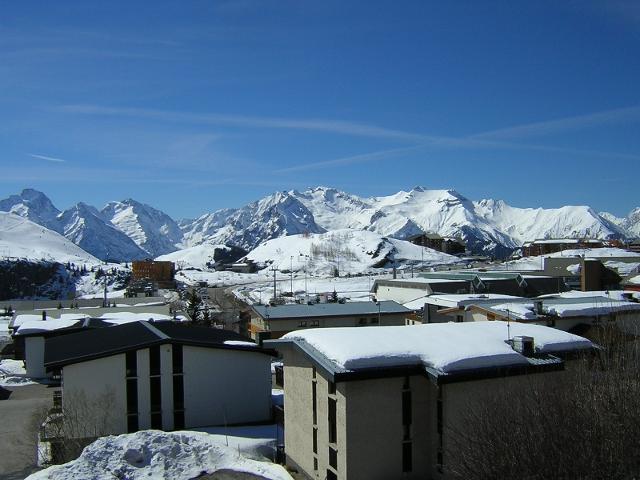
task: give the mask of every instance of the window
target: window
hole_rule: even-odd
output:
[[[370,319],[370,324],[378,324],[379,322],[379,321],[378,317],[373,317],[371,318]]]
[[[126,382],[127,414],[136,414],[137,416],[138,410],[137,379],[127,379]]]
[[[315,327],[319,326],[319,320],[312,320],[311,322],[311,326],[315,326]]]
[[[173,375],[173,396],[174,410],[184,410],[184,383],[182,375]]]
[[[301,327],[305,327],[307,326],[307,322],[305,321],[300,321],[298,326]]]
[[[133,350],[135,351],[130,351],[126,352],[126,377],[137,377],[137,351]]]
[[[160,375],[160,346],[154,346],[149,349],[150,363],[150,375]]]
[[[313,424],[316,425],[317,423],[317,384],[314,380],[314,382],[312,382],[312,404],[313,420]]]
[[[157,429],[161,430],[162,428],[162,417],[161,413],[157,412],[158,413],[152,413],[151,416],[151,428],[153,429]]]
[[[330,447],[329,448],[329,465],[335,469],[337,470],[337,452],[334,448]]]
[[[326,479],[327,480],[337,480],[337,475],[332,471],[328,469],[327,468]]]
[[[183,373],[183,350],[182,345],[175,345],[175,343],[172,347],[172,366],[174,374],[179,374]]]
[[[367,319],[365,318],[359,318],[359,324],[362,325],[366,325],[367,323]]]
[[[336,404],[336,400],[332,398],[328,398],[328,423],[329,443],[337,443],[336,412],[337,411]]]
[[[157,412],[161,411],[162,400],[161,397],[161,377],[150,377],[150,402],[151,412]]]
[[[402,472],[412,472],[412,442],[403,442],[402,447]]]
[[[180,430],[185,428],[185,421],[184,412],[182,411],[175,411],[174,414],[174,430]]]
[[[406,390],[402,392],[402,421],[405,426],[411,425],[412,421],[412,400],[411,391]]]
[[[332,381],[328,382],[328,393],[333,395],[334,394],[336,393],[336,386],[335,382],[330,382]]]
[[[318,469],[318,460],[315,456],[313,460],[313,465],[314,471],[317,471]]]
[[[318,431],[316,427],[314,427],[313,430],[313,453],[316,454],[317,454],[317,435]]]
[[[139,427],[138,420],[138,416],[137,414],[133,414],[131,415],[127,415],[127,429],[128,433],[133,433],[137,431],[138,431]]]

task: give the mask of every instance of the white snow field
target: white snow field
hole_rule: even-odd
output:
[[[250,459],[239,453],[237,449],[219,443],[219,438],[206,433],[189,431],[167,432],[152,430],[145,430],[130,434],[102,437],[86,447],[79,458],[66,464],[51,467],[26,477],[30,480],[112,480],[116,478],[131,480],[146,479],[186,480],[196,478],[206,473],[223,472],[246,473],[249,479],[293,480],[281,465]]]
[[[97,258],[91,255],[63,236],[55,232],[19,216],[10,213],[0,212],[0,257],[6,257],[37,261],[43,260],[62,263],[71,262],[78,264],[97,265],[101,263]]]
[[[35,382],[31,378],[27,377],[25,368],[22,360],[4,359],[0,361],[0,386],[5,387],[14,387],[34,384]]]
[[[586,349],[593,348],[593,344],[585,338],[544,326],[502,322],[477,322],[453,323],[447,323],[392,327],[354,327],[315,329],[296,331],[286,334],[283,339],[304,340],[338,366],[350,370],[377,367],[388,367],[420,364],[447,373],[474,368],[525,365],[529,362],[526,358],[512,349],[505,341],[509,337],[522,335],[534,337],[536,351],[543,353],[552,353],[556,351]]]

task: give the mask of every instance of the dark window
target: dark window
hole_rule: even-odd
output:
[[[410,378],[409,376],[405,376],[403,382],[403,390],[408,390],[410,387]]]
[[[312,382],[312,403],[313,421],[313,425],[317,424],[317,384],[316,382]]]
[[[151,412],[157,412],[161,411],[162,400],[161,397],[161,377],[150,377],[150,402]]]
[[[127,429],[128,433],[132,433],[138,431],[139,426],[138,421],[138,416],[137,414],[127,415]]]
[[[411,391],[406,390],[402,392],[402,419],[403,425],[410,425],[412,422],[412,400]]]
[[[138,411],[138,404],[137,383],[137,379],[127,379],[126,382],[127,411],[128,414],[133,414],[137,415]]]
[[[174,374],[183,373],[183,350],[182,345],[175,345],[175,343],[172,347],[172,360],[173,372]]]
[[[328,469],[327,468],[326,480],[337,480],[337,475],[332,471]]]
[[[184,412],[182,411],[178,411],[174,412],[174,430],[180,430],[185,428],[185,421]]]
[[[317,432],[318,432],[317,428],[314,427],[313,430],[313,453],[317,454]]]
[[[318,459],[314,457],[313,462],[314,467],[313,467],[316,472],[318,469]]]
[[[328,382],[328,393],[331,394],[335,394],[336,392],[336,384],[333,382]]]
[[[149,349],[150,361],[150,375],[160,375],[160,346],[154,346]]]
[[[126,377],[137,377],[137,351],[127,351],[126,354]]]
[[[329,443],[337,443],[336,413],[336,400],[329,397],[328,402],[328,423]]]
[[[412,442],[404,442],[402,445],[402,472],[412,472]]]
[[[329,446],[329,465],[335,469],[337,470],[337,451]]]
[[[152,413],[151,416],[151,428],[153,429],[157,429],[161,430],[162,428],[162,414],[160,413]]]
[[[316,377],[316,369],[314,365],[312,368],[312,378],[315,379]]]
[[[443,431],[443,408],[442,399],[438,397],[437,404],[437,431],[439,435],[442,435]]]
[[[182,375],[173,375],[173,394],[174,410],[184,410],[184,384]]]

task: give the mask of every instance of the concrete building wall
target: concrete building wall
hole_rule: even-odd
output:
[[[141,349],[136,352],[137,366],[137,378],[138,400],[138,421],[140,429],[151,429],[150,386],[150,372],[149,349]]]
[[[402,304],[416,299],[423,296],[433,293],[428,284],[425,283],[421,288],[414,288],[406,286],[394,286],[381,284],[377,286],[377,290],[375,294],[377,300],[379,301],[392,300]]]
[[[271,319],[268,322],[260,317],[252,318],[252,322],[257,328],[252,330],[252,337],[256,340],[258,335],[257,329],[266,329],[268,323],[268,331],[271,333],[270,338],[275,339],[279,338],[289,332],[309,328],[326,328],[345,327],[368,326],[396,326],[405,325],[405,318],[408,312],[393,314],[381,312],[379,319],[377,312],[373,314],[359,315],[354,315],[339,317],[308,317],[297,319],[285,319],[281,320]]]
[[[271,416],[271,385],[270,358],[262,353],[233,350],[213,349],[199,347],[185,346],[183,351],[185,418],[185,427],[189,427],[257,422],[269,420]]]
[[[45,339],[41,336],[35,336],[31,337],[25,337],[25,354],[26,372],[27,376],[34,378],[43,378],[48,376],[44,366],[44,351]]]
[[[304,472],[312,478],[320,478],[317,472],[320,470],[314,470],[312,389],[313,373],[311,365],[305,357],[295,349],[285,352],[284,384],[285,422],[285,451],[288,464]]]
[[[104,358],[101,358],[63,367],[63,409],[68,408],[73,409],[83,420],[78,424],[83,426],[78,431],[76,435],[81,438],[94,436],[96,423],[106,423],[104,434],[118,434],[127,432],[126,409],[125,366],[125,354],[119,354]]]
[[[173,430],[174,426],[174,412],[173,389],[173,373],[172,350],[172,344],[160,345],[160,362],[161,384],[161,397],[162,403],[161,407],[162,419],[162,425],[164,430]]]

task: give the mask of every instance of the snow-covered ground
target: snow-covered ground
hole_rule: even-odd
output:
[[[103,480],[118,478],[130,480],[145,479],[158,479],[185,480],[200,477],[203,473],[226,472],[242,472],[254,475],[258,478],[277,480],[291,480],[291,476],[281,466],[263,461],[259,461],[249,458],[236,448],[225,444],[224,435],[212,435],[202,432],[185,431],[173,432],[164,432],[153,430],[146,430],[130,434],[103,437],[86,447],[78,459],[63,465],[53,466],[27,477],[30,480],[84,480],[88,479]]]
[[[14,387],[28,385],[35,383],[31,378],[27,377],[23,361],[21,360],[4,359],[0,361],[0,386],[7,387]]]

